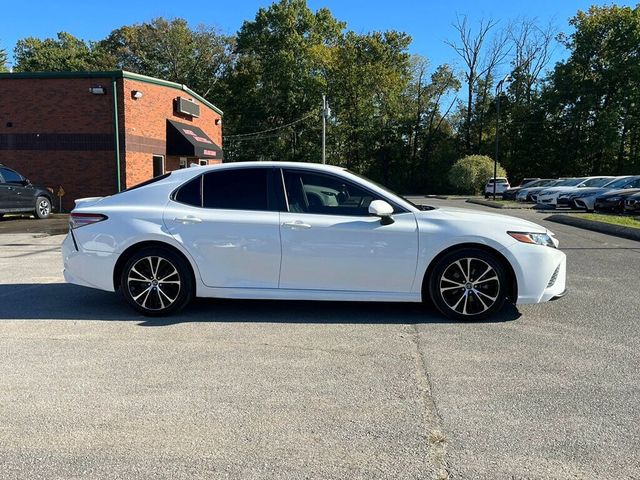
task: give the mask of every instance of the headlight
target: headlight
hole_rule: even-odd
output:
[[[519,241],[525,243],[541,245],[556,248],[556,245],[550,235],[546,233],[517,232],[507,232],[510,236]]]

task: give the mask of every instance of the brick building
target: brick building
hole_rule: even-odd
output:
[[[70,210],[76,198],[108,195],[165,172],[195,164],[218,163],[222,161],[222,112],[213,105],[184,85],[123,71],[102,72],[0,73],[0,162],[19,171],[34,183],[64,190],[63,209]]]

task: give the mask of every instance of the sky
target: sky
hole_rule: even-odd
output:
[[[457,15],[467,15],[473,22],[485,17],[499,20],[504,24],[517,17],[537,18],[542,24],[553,22],[561,32],[572,33],[568,21],[578,10],[586,10],[592,4],[603,5],[613,2],[596,0],[536,0],[532,1],[510,0],[383,0],[307,0],[311,9],[329,8],[337,19],[347,22],[347,27],[359,33],[377,30],[399,30],[410,34],[414,39],[410,51],[428,58],[432,66],[447,63],[459,66],[456,55],[444,40],[455,40],[456,36],[451,24]],[[132,2],[128,0],[87,1],[67,0],[27,0],[17,1],[3,0],[0,21],[0,47],[6,49],[10,56],[18,39],[30,36],[42,38],[53,37],[60,31],[65,31],[85,40],[98,40],[107,36],[110,31],[123,25],[143,22],[159,16],[168,18],[183,17],[194,26],[201,23],[219,28],[223,33],[234,34],[244,21],[253,19],[258,9],[272,4],[271,0],[235,0],[228,2],[217,2],[209,0],[193,0],[189,1],[161,0]],[[636,5],[635,1],[616,1],[618,5]],[[566,53],[559,49],[554,60],[560,60]]]

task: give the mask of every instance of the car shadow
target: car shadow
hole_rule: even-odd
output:
[[[140,326],[159,327],[183,323],[206,322],[233,323],[347,324],[417,324],[460,323],[443,317],[431,306],[416,303],[330,302],[259,300],[196,299],[181,312],[167,317],[145,317],[134,312],[124,301],[120,295],[64,283],[0,285],[0,320],[71,320],[94,321],[138,321]],[[521,315],[515,306],[508,304],[498,313],[482,323],[502,323],[518,319]]]

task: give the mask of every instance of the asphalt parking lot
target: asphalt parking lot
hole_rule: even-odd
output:
[[[555,232],[568,256],[568,296],[558,302],[506,309],[496,320],[474,324],[449,322],[422,305],[200,300],[176,317],[152,320],[134,314],[116,295],[64,284],[59,247],[63,237],[0,231],[0,406],[0,478],[394,478],[525,478],[639,478],[640,466],[640,296],[638,290],[640,243],[543,221],[545,213],[516,209],[503,212],[540,222]],[[471,207],[460,201],[428,200],[429,204]]]

